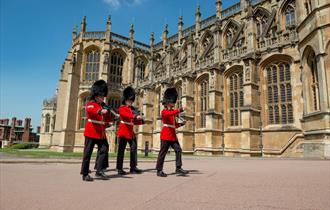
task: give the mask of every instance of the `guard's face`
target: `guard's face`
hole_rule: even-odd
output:
[[[132,106],[133,102],[132,100],[125,100],[125,104],[128,106]]]
[[[168,103],[167,107],[170,108],[172,108],[176,105],[173,103]]]
[[[96,96],[95,98],[98,103],[102,103],[105,97],[103,96]]]

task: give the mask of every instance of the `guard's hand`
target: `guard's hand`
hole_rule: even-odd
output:
[[[143,116],[138,115],[136,118],[138,120],[143,120]]]
[[[102,109],[101,112],[101,114],[107,114],[108,112],[108,110],[106,109]]]

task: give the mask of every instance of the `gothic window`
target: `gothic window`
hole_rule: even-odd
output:
[[[182,101],[181,100],[182,96],[182,92],[181,81],[180,83],[175,86],[177,87],[175,87],[178,93],[178,102],[177,105],[178,103],[178,108],[182,107]]]
[[[244,103],[243,86],[243,74],[241,73],[237,74],[235,73],[229,77],[229,98],[230,104],[229,102],[230,114],[230,126],[236,126],[241,125],[240,110]]]
[[[88,100],[88,97],[86,97],[82,99],[80,109],[80,115],[79,128],[81,129],[85,128],[85,125],[87,121],[86,112],[86,111],[85,107]]]
[[[223,38],[224,40],[225,46],[226,44],[225,48],[229,48],[233,41],[234,36],[235,36],[237,32],[238,34],[239,25],[232,20],[231,19],[228,25],[224,31],[224,38]],[[237,43],[236,42],[237,46],[241,46]],[[237,38],[240,39],[240,37]],[[242,33],[243,35],[243,32]]]
[[[213,35],[208,32],[207,31],[201,43],[201,48],[203,49],[199,52],[203,53],[201,55],[202,57],[200,58],[204,57],[208,57],[208,58],[212,57],[213,54],[211,52],[213,51],[213,47],[214,41]]]
[[[145,76],[145,72],[146,64],[144,60],[140,58],[138,58],[136,63],[136,67],[135,69],[137,70],[138,76],[137,75],[138,79],[137,77],[138,80],[143,80]]]
[[[160,87],[155,90],[155,97],[153,99],[154,104],[153,109],[153,114],[155,119],[159,119],[160,118],[160,114],[162,106],[162,96]],[[157,122],[155,120],[154,122],[154,126],[157,126]]]
[[[311,13],[312,11],[312,4],[311,0],[305,0],[305,5],[306,13],[307,15]]]
[[[309,72],[310,78],[309,78],[311,86],[310,85],[312,104],[312,110],[315,111],[319,110],[319,82],[317,72],[318,74],[317,65],[317,60],[314,52],[312,52],[308,57],[308,62]]]
[[[207,34],[203,40],[202,43],[203,48],[205,51],[207,47],[211,44],[213,40],[213,36],[211,34]]]
[[[179,50],[176,50],[173,54],[173,65],[176,67],[178,67],[180,59],[179,57],[180,55]]]
[[[181,53],[181,59],[180,61],[182,66],[185,67],[187,66],[187,62],[188,52],[187,45],[185,45],[182,50]]]
[[[285,17],[286,28],[290,27],[291,26],[295,25],[295,8],[294,1],[291,1],[286,7],[284,11]]]
[[[231,42],[233,38],[233,32],[230,30],[228,30],[226,34],[226,43],[227,49],[229,47]]]
[[[290,68],[290,64],[283,62],[276,62],[278,63],[273,63],[266,68],[267,92],[268,119],[269,124],[288,124],[293,123],[292,95],[291,81]]]
[[[270,15],[266,13],[259,10],[255,13],[255,15],[254,16],[256,24],[257,34],[257,36],[261,36],[266,27],[268,20],[269,16]]]
[[[45,131],[47,134],[50,130],[50,115],[48,114],[46,114],[45,119]]]
[[[209,81],[205,80],[200,83],[200,117],[200,124],[199,122],[200,128],[205,128],[206,126],[206,115],[208,104],[208,82]]]
[[[116,52],[111,55],[111,59],[109,65],[110,65],[109,72],[110,70],[109,77],[109,85],[114,88],[118,88],[121,86],[122,80],[122,72],[123,68],[124,60],[123,56],[120,53]]]
[[[160,89],[157,94],[158,99],[157,110],[157,117],[160,117],[161,105],[161,99],[162,101],[161,96],[161,94]]]
[[[85,66],[84,77],[84,81],[95,81],[98,79],[99,75],[99,68],[100,58],[100,54],[98,50],[90,50],[86,55]]]
[[[52,129],[53,130],[54,130],[56,119],[56,115],[54,115],[52,119],[52,127],[51,125]]]
[[[116,111],[118,111],[118,109],[121,104],[120,103],[120,99],[115,97],[110,97],[110,99],[108,101],[108,105],[114,109]]]

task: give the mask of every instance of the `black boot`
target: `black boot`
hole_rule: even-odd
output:
[[[185,175],[189,173],[189,171],[184,170],[181,168],[177,168],[176,170],[176,174]]]
[[[109,178],[102,170],[101,171],[97,171],[95,174],[95,176],[102,179],[103,180],[108,180]]]
[[[118,175],[126,175],[128,173],[122,169],[118,169]]]
[[[83,174],[82,179],[84,181],[90,182],[94,180],[91,176],[88,175],[84,176]]]
[[[142,172],[142,170],[141,170],[136,167],[130,169],[130,173],[135,174],[141,174]]]
[[[165,173],[161,170],[162,171],[157,171],[157,176],[162,177],[167,177],[167,174]]]

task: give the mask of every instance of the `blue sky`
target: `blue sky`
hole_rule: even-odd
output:
[[[76,24],[80,29],[80,23],[83,16],[87,16],[87,31],[105,31],[108,14],[112,16],[112,31],[128,37],[130,24],[135,23],[135,39],[149,44],[149,34],[154,31],[156,42],[160,41],[163,26],[168,23],[170,36],[177,32],[178,17],[183,14],[185,28],[193,24],[196,5],[200,4],[203,19],[215,13],[215,0],[25,0],[0,0],[0,114],[0,118],[10,118],[14,116],[20,119],[31,116],[34,129],[40,123],[42,104],[43,99],[52,97],[56,90],[62,64],[70,47],[72,29]],[[240,0],[223,0],[223,8],[227,8]]]

